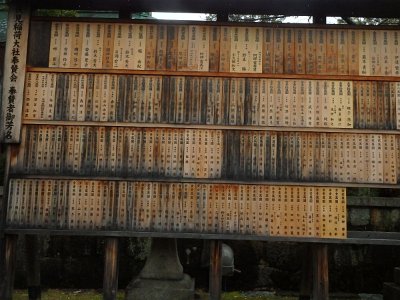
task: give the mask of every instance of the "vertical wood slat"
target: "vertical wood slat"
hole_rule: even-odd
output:
[[[113,300],[117,299],[118,285],[118,238],[107,238],[105,246],[105,261],[104,268],[103,291],[103,300]]]
[[[0,299],[5,300],[11,300],[12,298],[13,289],[15,273],[16,259],[16,251],[17,247],[18,235],[5,235],[0,241],[0,248],[1,246],[0,255],[3,257],[0,257]]]
[[[212,240],[210,244],[210,265],[209,284],[209,288],[210,300],[221,300],[222,274],[222,264],[221,260],[222,252],[222,242],[218,240]]]
[[[312,246],[313,248],[312,252],[313,258],[313,299],[324,300],[329,300],[329,288],[328,251],[328,245],[324,244],[317,244]]]
[[[39,236],[35,235],[26,235],[25,238],[26,267],[27,272],[27,276],[28,292],[29,300],[36,300],[41,299],[41,285],[40,262],[40,243]]]
[[[28,36],[30,20],[30,10],[29,1],[23,0],[13,1],[9,10],[8,19],[7,42],[5,52],[4,77],[2,98],[3,96],[1,115],[0,140],[5,143],[18,143],[20,139],[24,86],[28,41]]]

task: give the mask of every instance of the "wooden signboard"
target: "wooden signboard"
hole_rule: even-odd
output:
[[[31,43],[29,51],[38,54],[38,48],[48,44],[48,51],[28,59],[28,67],[19,67],[21,79],[17,90],[21,98],[21,110],[16,117],[23,125],[13,128],[12,139],[2,139],[21,143],[10,148],[10,174],[8,193],[6,230],[40,229],[73,231],[83,234],[99,231],[117,231],[122,235],[145,233],[168,233],[174,236],[212,234],[226,237],[238,235],[244,238],[259,237],[263,239],[273,237],[346,239],[346,186],[399,188],[400,170],[398,147],[400,140],[400,87],[394,62],[398,51],[397,30],[377,30],[328,27],[258,27],[242,25],[220,26],[215,23],[191,24],[96,21],[70,21],[33,19],[30,31],[31,40],[41,35],[43,44]],[[2,118],[2,131],[6,130],[7,119]]]
[[[16,143],[20,142],[21,121],[24,92],[23,88],[25,80],[28,38],[30,22],[30,13],[29,6],[27,1],[18,1],[13,3],[9,10],[8,20],[7,41],[5,52],[5,65],[3,77],[3,83],[1,119],[0,138],[4,143]]]

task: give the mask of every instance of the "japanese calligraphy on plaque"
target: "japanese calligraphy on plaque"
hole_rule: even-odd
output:
[[[10,7],[8,21],[7,42],[5,56],[4,81],[3,88],[3,97],[1,119],[2,124],[0,132],[1,140],[6,143],[18,143],[20,138],[21,120],[23,99],[23,90],[25,78],[25,68],[27,53],[27,46],[29,26],[29,10],[24,3],[19,2],[15,3]]]

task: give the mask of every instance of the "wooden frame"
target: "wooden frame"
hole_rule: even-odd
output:
[[[314,273],[316,282],[322,280],[323,285],[321,289],[314,289],[315,296],[320,299],[327,298],[327,246],[319,243],[400,245],[400,236],[396,233],[368,232],[348,232],[348,239],[334,239],[272,236],[245,234],[202,233],[131,231],[52,230],[44,229],[8,228],[2,224],[0,233],[5,233],[11,246],[15,247],[15,242],[12,238],[16,233],[32,234],[106,236],[110,237],[107,244],[106,262],[112,276],[104,277],[106,299],[114,299],[116,283],[117,237],[139,236],[181,238],[198,238],[214,240],[211,280],[212,297],[218,300],[220,287],[220,271],[219,266],[221,240],[226,239],[234,240],[239,239],[284,242],[304,242],[316,244],[314,254],[315,262]],[[329,1],[322,6],[317,0],[305,3],[294,0],[265,2],[260,0],[255,0],[248,6],[237,0],[228,2],[222,1],[185,1],[170,1],[167,6],[160,1],[153,0],[130,3],[121,0],[111,1],[99,1],[95,3],[98,10],[123,10],[127,16],[130,12],[152,10],[193,11],[223,13],[226,18],[226,13],[261,13],[293,15],[309,15],[318,16],[317,20],[324,21],[326,16],[398,17],[399,2],[394,0],[361,2],[353,0]],[[312,74],[281,74],[213,72],[204,73],[189,71],[148,70],[147,71],[118,69],[113,70],[103,69],[45,68],[37,66],[24,66],[25,62],[21,60],[21,70],[34,73],[51,72],[59,74],[68,74],[72,73],[87,74],[169,76],[224,78],[234,79],[251,78],[294,80],[298,79],[313,80],[343,80],[365,82],[373,81],[400,83],[400,76],[379,76]],[[90,121],[83,125],[93,127],[130,128],[152,128],[204,130],[264,131],[313,133],[362,134],[392,135],[398,138],[400,132],[395,130],[365,129],[281,127],[269,126],[258,127],[242,125],[232,127],[228,125],[170,124],[166,123],[158,124],[102,122]],[[296,182],[275,180],[267,181],[257,180],[197,179],[156,178],[142,174],[138,181],[142,184],[153,182],[165,184],[177,182],[205,184],[212,183],[254,185],[299,186],[354,187],[400,188],[400,184],[374,183],[362,183]],[[39,0],[33,4],[33,9],[44,8],[73,9],[94,9],[92,1],[61,1]],[[27,175],[17,173],[6,177],[5,198],[2,202],[2,212],[5,216],[7,210],[8,182],[12,179],[46,179],[48,175],[35,174]],[[57,121],[25,120],[23,125],[30,126],[40,125],[61,126],[78,126],[83,124],[77,121]],[[281,25],[275,26],[285,32],[291,28],[351,28],[344,26],[304,26]],[[138,179],[100,175],[95,178],[99,180],[113,180],[117,183],[123,181],[133,181]],[[144,22],[113,20],[89,20],[93,22],[161,24],[159,22]],[[4,134],[9,143],[19,142],[19,126],[12,135]],[[58,176],[57,179],[74,180],[94,179],[92,176]],[[12,253],[8,253],[9,275],[12,280]],[[192,23],[198,25],[211,25],[236,26],[229,23]],[[74,195],[74,200],[78,206],[87,199]],[[9,146],[8,166],[12,159],[11,153],[17,146]],[[19,93],[17,116],[22,108],[22,99]],[[51,20],[47,18],[33,18],[34,22],[45,22]],[[282,203],[279,198],[274,207],[281,211]],[[22,87],[25,72],[21,73],[18,85]],[[326,57],[316,57],[319,61],[329,60],[328,53]],[[165,22],[165,24],[187,24],[187,22]],[[148,201],[143,201],[141,209],[149,205]],[[6,81],[4,92],[11,90]],[[190,151],[208,151],[204,147],[199,150],[194,148]],[[372,29],[372,27],[350,27],[360,29]],[[280,150],[288,145],[283,140]],[[78,21],[74,19],[58,19],[62,21]],[[259,24],[245,24],[252,28]],[[172,152],[165,156],[171,160]],[[3,112],[6,107],[7,102],[3,102]],[[275,62],[284,58],[275,57]],[[233,205],[230,201],[222,205]],[[10,291],[11,281],[6,288]],[[84,18],[78,22],[87,22]],[[251,191],[244,188],[246,194]],[[146,138],[153,138],[150,133]],[[27,50],[24,46],[21,53]],[[243,208],[251,209],[244,204]],[[78,187],[82,183],[76,181]],[[13,49],[8,48],[8,54]],[[323,211],[316,211],[318,215]],[[199,138],[206,137],[200,134]],[[142,216],[139,210],[138,217]],[[246,140],[243,145],[250,142]],[[169,47],[175,47],[171,43]]]

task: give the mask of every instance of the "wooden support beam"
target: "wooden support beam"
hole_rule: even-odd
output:
[[[114,238],[108,237],[110,238],[106,238],[105,251],[104,275],[103,284],[103,300],[114,300],[117,298],[118,286],[118,238]]]
[[[313,299],[324,300],[329,300],[329,290],[328,257],[328,244],[317,244],[312,246],[313,264]]]
[[[220,22],[228,22],[229,20],[229,14],[227,13],[218,13],[217,16],[217,21]]]
[[[1,242],[1,247],[3,248],[0,252],[1,255],[0,260],[0,299],[5,300],[11,300],[12,298],[13,289],[15,273],[16,262],[16,258],[18,235],[5,235]]]
[[[131,11],[129,10],[120,10],[119,13],[119,18],[122,19],[128,20],[131,19],[132,15]]]
[[[313,16],[313,23],[316,24],[326,24],[327,20],[327,17],[325,16]]]
[[[303,247],[303,251],[302,255],[303,259],[302,263],[301,280],[299,299],[300,300],[310,300],[312,290],[313,274],[313,266],[311,246],[307,244],[306,243]]]
[[[25,235],[25,252],[27,277],[28,293],[29,300],[41,300],[41,285],[40,262],[40,241],[39,236],[35,235]]]
[[[219,240],[212,240],[210,244],[210,263],[209,284],[209,288],[210,300],[221,300],[222,275],[222,264],[221,260],[222,250],[222,242]]]

